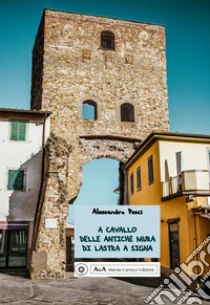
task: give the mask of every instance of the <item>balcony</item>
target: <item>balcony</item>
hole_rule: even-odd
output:
[[[170,177],[169,180],[162,182],[162,199],[165,200],[169,197],[174,197],[184,195],[194,195],[209,196],[210,194],[209,173],[207,170],[187,170],[189,171],[184,171],[179,175],[174,177]]]

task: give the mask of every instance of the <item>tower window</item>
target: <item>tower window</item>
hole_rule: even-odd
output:
[[[86,100],[88,101],[84,101],[82,105],[82,119],[87,120],[97,120],[97,105],[94,101],[90,100]]]
[[[114,50],[115,48],[115,37],[113,33],[109,31],[103,31],[101,34],[101,48],[106,49]]]
[[[133,105],[128,103],[125,103],[121,105],[121,121],[126,122],[134,122],[134,107]]]

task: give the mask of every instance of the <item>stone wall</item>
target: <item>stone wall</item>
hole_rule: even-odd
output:
[[[70,138],[74,135],[111,134],[144,138],[151,130],[158,129],[168,130],[168,122],[165,45],[165,28],[161,26],[90,16],[46,10],[40,29],[45,29],[39,31],[34,49],[37,55],[34,60],[33,78],[35,83],[37,67],[42,77],[42,84],[39,89],[43,91],[41,103],[37,103],[33,94],[30,107],[34,108],[40,108],[53,111],[51,118],[52,130],[62,136]],[[82,102],[88,99],[94,100],[98,106],[98,121],[82,121]],[[120,105],[126,102],[132,103],[135,107],[135,124],[120,121]],[[100,35],[103,30],[112,31],[115,35],[115,50],[105,50],[100,47]],[[43,64],[43,69],[40,71],[40,62],[37,57],[42,58],[42,48],[44,49]],[[89,58],[83,57],[84,50],[88,50],[90,54]],[[36,82],[31,91],[37,90]],[[126,60],[128,56],[132,57],[132,61]]]
[[[169,130],[168,113],[166,75],[165,40],[165,30],[162,26],[115,19],[75,14],[50,10],[45,10],[37,36],[34,48],[33,64],[31,108],[52,111],[51,120],[51,131],[56,137],[65,141],[72,149],[68,159],[67,188],[65,203],[73,201],[78,195],[82,181],[82,169],[85,163],[97,158],[107,157],[115,159],[123,163],[131,155],[138,144],[153,130]],[[82,113],[82,102],[89,100],[95,101],[97,108],[97,120],[84,120]],[[115,50],[109,50],[101,48],[101,31],[111,31],[115,36]],[[134,122],[122,122],[120,108],[123,103],[131,103],[134,107]],[[66,211],[61,209],[58,215],[52,211],[52,215],[57,216],[60,222],[65,220]],[[47,182],[49,189],[54,182],[53,177]],[[40,247],[40,239],[36,239],[35,247]],[[45,236],[46,230],[39,225],[39,229]],[[48,264],[48,269],[52,269],[55,261]],[[58,253],[58,244],[53,246]],[[60,274],[64,275],[61,268]]]
[[[68,214],[68,160],[71,148],[64,140],[58,137],[51,135],[46,146],[44,155],[45,159],[44,170],[44,174],[42,183],[42,187],[35,223],[32,251],[29,266],[30,277],[34,279],[39,278],[65,278],[66,262],[66,218]],[[53,226],[48,226],[53,220]]]

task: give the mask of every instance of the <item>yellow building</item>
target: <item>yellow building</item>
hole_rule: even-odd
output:
[[[166,272],[179,266],[202,241],[210,235],[210,189],[209,185],[210,161],[210,136],[169,132],[153,132],[144,141],[126,163],[124,167],[127,172],[127,196],[126,200],[129,205],[160,205],[161,213],[160,225],[161,227],[161,255],[160,259],[162,270]]]

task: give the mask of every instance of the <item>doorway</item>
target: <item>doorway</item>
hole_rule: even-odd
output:
[[[179,266],[180,262],[180,248],[179,231],[178,220],[170,220],[168,221],[169,235],[169,242],[170,260],[170,268],[173,269],[174,269]]]
[[[5,230],[1,229],[0,232],[0,268],[4,269],[9,268],[26,268],[27,248],[27,243],[28,231],[25,227],[24,229],[17,229]]]

